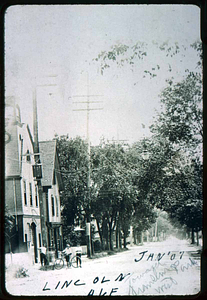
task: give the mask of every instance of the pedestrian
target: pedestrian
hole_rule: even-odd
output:
[[[47,247],[46,249],[45,245],[42,246],[37,249],[40,250],[40,254],[41,266],[49,265],[48,264],[48,262],[46,254],[47,250]]]
[[[70,257],[72,253],[72,251],[70,245],[71,244],[66,244],[66,247],[63,251],[64,255],[65,253],[65,258],[67,263],[67,267],[71,266],[70,265],[69,261],[70,263]]]
[[[76,260],[77,266],[78,268],[78,261],[81,269],[82,266],[81,265],[81,259],[82,252],[82,248],[79,243],[76,248]],[[78,259],[79,257],[80,259]]]

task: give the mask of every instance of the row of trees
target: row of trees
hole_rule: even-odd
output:
[[[97,146],[91,147],[90,164],[90,171],[88,168],[89,165],[87,151],[87,144],[80,138],[71,139],[67,136],[57,137],[58,143],[58,149],[62,176],[65,184],[63,199],[63,213],[65,224],[69,225],[66,230],[71,230],[74,220],[78,217],[78,221],[84,224],[89,213],[96,221],[102,247],[111,250],[113,249],[113,241],[112,236],[116,230],[116,247],[121,247],[121,235],[123,234],[124,245],[126,248],[126,239],[128,235],[129,225],[134,224],[135,230],[139,231],[146,230],[155,219],[156,215],[151,204],[147,200],[144,194],[140,191],[139,186],[140,175],[145,164],[140,152],[144,145],[134,145],[125,149],[122,145],[113,143],[114,144],[103,142]],[[90,188],[89,190],[87,182],[90,172]]]
[[[101,65],[101,73],[107,72],[110,67],[115,65],[120,66],[127,65],[134,70],[138,67],[139,73],[144,79],[147,75],[152,79],[160,75],[160,71],[168,71],[170,76],[166,81],[166,86],[160,94],[161,111],[156,116],[154,122],[150,127],[152,135],[148,142],[148,150],[152,154],[149,159],[148,169],[143,177],[143,184],[140,182],[139,188],[144,192],[149,202],[161,208],[169,213],[172,219],[177,220],[183,225],[192,230],[192,243],[194,243],[194,231],[198,232],[202,227],[202,204],[203,200],[202,189],[202,175],[203,171],[202,158],[203,129],[202,118],[202,63],[203,55],[201,42],[197,41],[187,47],[176,43],[165,42],[161,44],[152,42],[152,46],[147,48],[147,44],[139,42],[132,46],[120,44],[112,46],[109,51],[102,51],[95,60]],[[183,66],[180,70],[180,75],[177,61],[181,67],[184,60],[190,52],[194,54],[195,66],[191,65],[191,70]],[[153,57],[153,66],[146,68],[144,63],[150,55],[149,49],[155,47],[161,54],[157,57]],[[182,79],[176,81],[172,74],[179,75]],[[173,58],[177,58],[176,64],[173,64]]]
[[[173,222],[178,222],[192,232],[192,243],[194,243],[194,232],[199,232],[202,228],[202,205],[203,201],[202,188],[202,175],[203,171],[202,158],[202,143],[203,139],[202,120],[202,47],[200,43],[194,43],[191,47],[195,50],[198,56],[197,71],[185,70],[185,76],[178,83],[172,77],[166,81],[166,86],[160,94],[160,100],[161,108],[150,128],[152,135],[131,145],[123,146],[122,144],[110,143],[104,140],[97,146],[91,147],[91,153],[89,158],[87,142],[79,137],[72,139],[67,136],[56,137],[58,148],[61,174],[64,182],[64,188],[62,200],[62,209],[64,237],[69,238],[72,243],[78,238],[74,231],[74,224],[85,224],[86,220],[95,219],[97,224],[102,248],[113,249],[113,241],[112,237],[115,231],[116,241],[116,248],[121,246],[123,237],[125,247],[130,224],[132,225],[135,236],[148,229],[156,221],[158,208],[167,212]],[[110,51],[100,53],[95,60],[101,67],[101,73],[104,74],[114,62],[119,68],[127,65],[132,68],[139,64],[140,60],[146,60],[148,54],[145,43],[137,43],[131,47],[124,45],[114,45]],[[155,44],[166,57],[173,57],[180,54],[182,48],[178,44],[172,45],[165,43],[161,45]],[[9,243],[14,223],[14,219],[6,210],[5,219],[5,233]],[[150,76],[151,80],[159,75],[162,66],[153,61],[155,65],[148,69],[143,69],[143,77]],[[149,158],[144,160],[143,155],[147,151]],[[171,64],[168,72],[173,72]]]
[[[201,72],[202,58],[202,48],[200,43],[195,43],[191,46],[198,55],[197,71],[185,70],[185,76],[178,83],[172,78],[166,80],[166,86],[160,94],[160,100],[161,108],[150,128],[152,135],[129,146],[102,141],[99,146],[91,147],[90,162],[89,160],[87,143],[79,137],[71,139],[67,136],[57,137],[61,171],[64,181],[63,210],[63,216],[65,224],[65,235],[69,232],[76,218],[83,223],[92,216],[96,220],[102,246],[106,245],[109,249],[113,249],[112,235],[116,230],[116,246],[120,247],[120,237],[122,231],[125,246],[130,224],[133,225],[134,231],[138,233],[149,228],[156,218],[155,207],[166,211],[172,219],[178,221],[188,229],[192,231],[192,240],[194,244],[194,233],[202,230],[202,156],[202,140],[203,136],[202,125],[202,76]],[[142,49],[145,45],[138,43],[131,48],[125,45],[116,45],[108,52],[103,52],[94,60],[101,64],[101,70],[102,74],[110,67],[110,63],[116,63],[119,67],[127,63],[131,68],[147,56],[147,52]],[[167,56],[179,55],[180,49],[178,45],[171,46],[165,44],[156,46]],[[149,74],[152,78],[156,76],[160,69],[159,64],[156,68],[144,71],[145,76]],[[142,154],[147,151],[149,155],[148,159],[144,160]],[[126,55],[130,51],[129,55],[130,59]]]

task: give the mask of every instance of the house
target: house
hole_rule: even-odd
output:
[[[44,228],[46,232],[46,240],[47,248],[51,251],[55,251],[57,257],[58,255],[58,250],[63,250],[63,242],[62,231],[60,203],[60,193],[62,189],[62,183],[60,171],[59,166],[57,150],[57,140],[52,140],[50,141],[43,141],[39,142],[39,148],[42,166],[42,173],[43,177],[42,179],[44,216],[45,216]]]
[[[38,180],[33,173],[33,166],[35,165],[34,148],[33,139],[28,125],[21,122],[20,110],[13,97],[7,97],[5,105],[5,204],[10,213],[15,216],[15,223],[10,236],[11,249],[13,253],[22,252],[29,252],[34,262],[39,262],[39,252],[37,248],[42,244],[41,220],[40,213],[39,190]],[[6,239],[5,251],[9,252],[8,243],[8,239]]]
[[[60,192],[62,189],[62,182],[59,167],[56,140],[39,142],[38,139],[38,129],[36,101],[34,98],[33,117],[33,125],[34,135],[32,136],[29,126],[21,122],[20,110],[18,105],[16,105],[14,97],[7,97],[5,105],[5,205],[7,209],[15,218],[15,223],[10,233],[6,238],[5,252],[22,253],[24,252],[29,254],[33,263],[38,263],[40,260],[40,254],[38,250],[40,246],[45,245],[50,251],[58,256],[58,250],[62,250],[63,244],[60,203]]]

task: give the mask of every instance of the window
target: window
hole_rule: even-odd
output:
[[[24,204],[27,205],[27,196],[26,187],[26,183],[25,179],[23,183],[24,185]]]
[[[53,195],[51,195],[51,202],[52,212],[52,216],[55,216],[55,212],[54,199]]]
[[[36,184],[35,189],[35,195],[36,207],[38,207],[38,187]]]
[[[59,216],[59,212],[58,199],[56,195],[55,199],[56,197],[56,216],[58,217]]]
[[[42,165],[40,164],[36,164],[34,165],[33,166],[33,177],[35,177],[37,179],[41,179],[42,177]]]
[[[31,160],[29,150],[27,150],[26,154],[26,158],[27,162],[30,162]]]
[[[30,206],[34,205],[33,204],[32,191],[32,183],[29,183],[30,191]]]
[[[27,243],[27,234],[25,234],[25,243]]]

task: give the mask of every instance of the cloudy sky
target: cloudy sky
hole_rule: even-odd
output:
[[[135,141],[149,133],[148,127],[152,123],[155,109],[159,110],[159,94],[166,85],[165,79],[173,76],[175,81],[181,80],[185,74],[186,69],[194,70],[197,59],[195,51],[189,46],[196,41],[200,40],[200,11],[198,7],[189,5],[68,5],[17,5],[7,8],[5,20],[5,96],[14,96],[21,109],[22,122],[28,123],[32,131],[32,100],[36,92],[38,108],[39,132],[39,140],[48,140],[53,138],[55,133],[59,135],[68,134],[72,137],[79,136],[85,138],[87,133],[86,126],[87,122],[86,111],[73,111],[77,109],[86,109],[86,103],[73,103],[87,101],[87,97],[79,97],[88,95],[91,102],[102,101],[98,103],[90,103],[90,109],[103,108],[99,110],[91,110],[89,116],[90,139],[92,144],[99,143],[100,138],[126,140],[130,143]],[[111,46],[117,44],[124,44],[130,47],[139,42],[144,42],[147,55],[143,61],[136,60],[133,71],[128,63],[121,68],[114,64],[101,75],[100,68],[100,61],[93,61],[102,51],[109,51]],[[159,46],[168,41],[168,45],[179,45],[180,53],[172,57],[166,57],[166,51],[161,51]],[[150,70],[157,65],[161,66],[155,78],[144,76],[144,70]],[[144,130],[142,124],[146,124]]]

